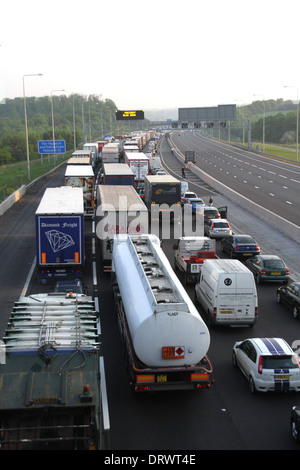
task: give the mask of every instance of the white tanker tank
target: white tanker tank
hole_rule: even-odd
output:
[[[120,235],[115,237],[112,257],[113,268],[121,297],[134,350],[137,357],[148,367],[168,367],[189,366],[197,364],[205,357],[210,345],[210,335],[207,327],[184,288],[175,274],[168,260],[160,246],[159,239],[154,235]]]

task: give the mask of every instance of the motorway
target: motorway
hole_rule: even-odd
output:
[[[109,276],[103,275],[98,243],[96,247],[97,285],[95,286],[92,267],[91,242],[92,222],[87,220],[86,224],[89,235],[86,247],[87,264],[85,272],[85,282],[91,295],[96,293],[99,299],[100,308],[102,352],[104,359],[110,426],[111,449],[129,451],[139,450],[154,451],[189,451],[193,453],[204,450],[295,450],[300,448],[292,441],[289,430],[289,418],[292,405],[300,401],[297,394],[250,394],[248,383],[239,370],[232,368],[231,353],[234,342],[249,336],[281,336],[290,343],[299,338],[299,325],[290,312],[276,302],[276,285],[258,285],[259,315],[257,324],[252,328],[219,327],[211,330],[211,344],[208,354],[214,369],[213,377],[214,383],[210,390],[190,392],[171,392],[152,394],[134,394],[129,388],[122,347],[115,314]],[[29,190],[23,198],[1,218],[0,233],[0,248],[2,255],[2,262],[0,266],[0,285],[1,307],[0,327],[2,336],[14,301],[18,299],[24,287],[27,294],[46,290],[38,283],[35,269],[27,287],[26,283],[35,255],[35,236],[34,213],[46,187],[63,184],[64,169],[55,174],[41,180]],[[186,176],[190,183],[190,188],[206,201],[213,194],[216,207],[228,204],[228,218],[235,231],[251,231],[264,252],[269,252],[280,243],[286,249],[293,273],[297,275],[300,270],[298,256],[299,245],[277,233],[263,222],[257,220],[197,178],[188,171]],[[192,132],[186,133],[176,132],[178,149],[197,149],[197,154],[207,158],[206,168],[201,159],[201,167],[207,171],[211,166],[208,160],[217,160],[223,152],[233,155],[242,151],[199,137]],[[168,142],[164,138],[159,146],[164,164],[168,171],[180,175],[181,165],[171,152]],[[294,194],[297,190],[297,185],[289,187],[289,183],[285,192],[286,210],[282,215],[293,218],[293,210],[288,213],[287,208],[299,210]],[[235,178],[229,170],[227,184],[233,184],[236,191],[241,187],[248,189],[251,181],[242,184],[240,175]],[[163,247],[173,267],[174,265],[173,240],[164,240]],[[215,179],[226,172],[213,167]],[[267,192],[266,182],[261,187],[259,202],[263,203],[261,192]],[[194,300],[194,286],[187,286],[188,293]],[[263,163],[257,162],[257,167],[267,165],[266,157],[260,157]],[[265,195],[267,201],[274,202],[274,197]],[[218,165],[224,168],[226,159],[223,155],[224,163]],[[272,160],[269,164],[283,165]],[[223,256],[219,249],[220,245],[218,240],[218,255]],[[283,175],[284,164],[278,173]],[[205,316],[199,307],[199,312],[206,321]],[[248,158],[258,158],[252,153]],[[295,174],[291,179],[300,180]],[[293,170],[286,168],[286,172]]]
[[[172,139],[176,146],[182,150],[195,150],[197,154],[196,163],[201,169],[226,185],[232,187],[239,193],[297,225],[300,223],[300,201],[299,197],[300,187],[300,166],[274,159],[216,141],[203,136],[199,131],[186,131],[172,134]]]

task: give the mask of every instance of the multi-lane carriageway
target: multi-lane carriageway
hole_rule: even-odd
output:
[[[218,180],[259,204],[297,225],[300,223],[300,200],[299,196],[300,190],[300,165],[290,163],[228,145],[205,137],[197,131],[179,132],[172,132],[172,140],[182,151],[189,150],[195,150],[197,154],[197,165],[204,171],[212,175]]]
[[[300,337],[298,323],[285,308],[277,304],[274,285],[258,285],[259,305],[258,323],[252,328],[217,328],[211,331],[211,343],[209,355],[214,368],[212,389],[194,393],[179,392],[149,395],[134,395],[129,388],[121,341],[114,313],[113,302],[109,277],[103,276],[97,241],[93,242],[91,236],[87,242],[87,262],[85,280],[89,293],[98,296],[101,322],[101,339],[107,391],[107,403],[110,425],[110,440],[112,449],[125,451],[144,450],[149,453],[159,450],[198,453],[203,450],[250,450],[254,449],[277,450],[298,449],[289,434],[289,419],[291,407],[300,400],[297,395],[251,395],[246,379],[231,364],[232,347],[235,341],[251,336],[282,336],[291,344]],[[23,289],[35,255],[34,214],[45,188],[63,184],[63,171],[37,183],[15,206],[2,217],[0,229],[0,250],[2,257],[0,268],[0,288],[1,306],[0,327],[2,336],[12,305]],[[293,264],[294,273],[300,272],[299,262],[296,258],[300,246],[269,227],[264,221],[258,220],[243,210],[188,172],[187,176],[191,186],[206,202],[212,192],[216,206],[228,204],[228,218],[236,231],[254,234],[263,251],[270,252],[282,246],[282,255],[286,251]],[[172,154],[168,143],[165,139],[159,144],[165,166],[180,176],[181,166]],[[37,292],[41,289],[34,270],[27,289],[28,294]],[[174,267],[173,241],[164,239],[163,248]],[[184,139],[185,144],[191,146],[187,135],[180,135],[177,140]],[[187,291],[194,300],[194,286],[188,286]],[[92,222],[87,220],[88,230],[92,233]],[[218,254],[222,256],[217,241]],[[205,147],[210,145],[205,138]],[[205,314],[199,309],[200,314],[205,318]],[[199,144],[198,155],[202,152]],[[94,245],[95,255],[91,256]]]

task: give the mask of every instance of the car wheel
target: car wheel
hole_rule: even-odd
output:
[[[297,307],[295,305],[293,308],[293,317],[296,319],[300,318],[299,317],[299,312]]]
[[[235,352],[233,350],[232,357],[232,363],[234,367],[237,367],[237,361]]]
[[[256,389],[254,381],[251,375],[249,381],[250,391],[253,395],[254,394],[256,393]]]
[[[300,436],[299,431],[297,425],[293,417],[291,420],[291,432],[292,438],[293,438],[295,442],[299,443],[300,441]]]
[[[277,302],[280,303],[281,303],[281,297],[280,293],[277,293]]]
[[[233,259],[234,257],[234,252],[232,248],[230,251],[230,258]]]

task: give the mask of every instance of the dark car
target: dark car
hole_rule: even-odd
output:
[[[290,420],[291,432],[292,438],[296,441],[294,442],[300,443],[300,405],[296,405],[292,407],[292,410]]]
[[[282,282],[287,283],[289,279],[290,272],[285,263],[281,258],[276,255],[257,255],[247,260],[245,264],[248,269],[252,272],[257,283],[264,282]]]
[[[222,252],[227,252],[231,258],[247,257],[254,256],[260,254],[260,248],[257,244],[253,237],[249,235],[232,235],[225,238],[221,241],[221,246]]]
[[[214,219],[221,218],[221,215],[218,209],[214,207],[210,206],[206,206],[203,208],[204,224],[207,224],[210,219]]]
[[[293,281],[289,284],[282,286],[278,287],[277,292],[277,299],[278,303],[282,303],[292,310],[294,318],[299,319],[300,317],[300,282]]]

